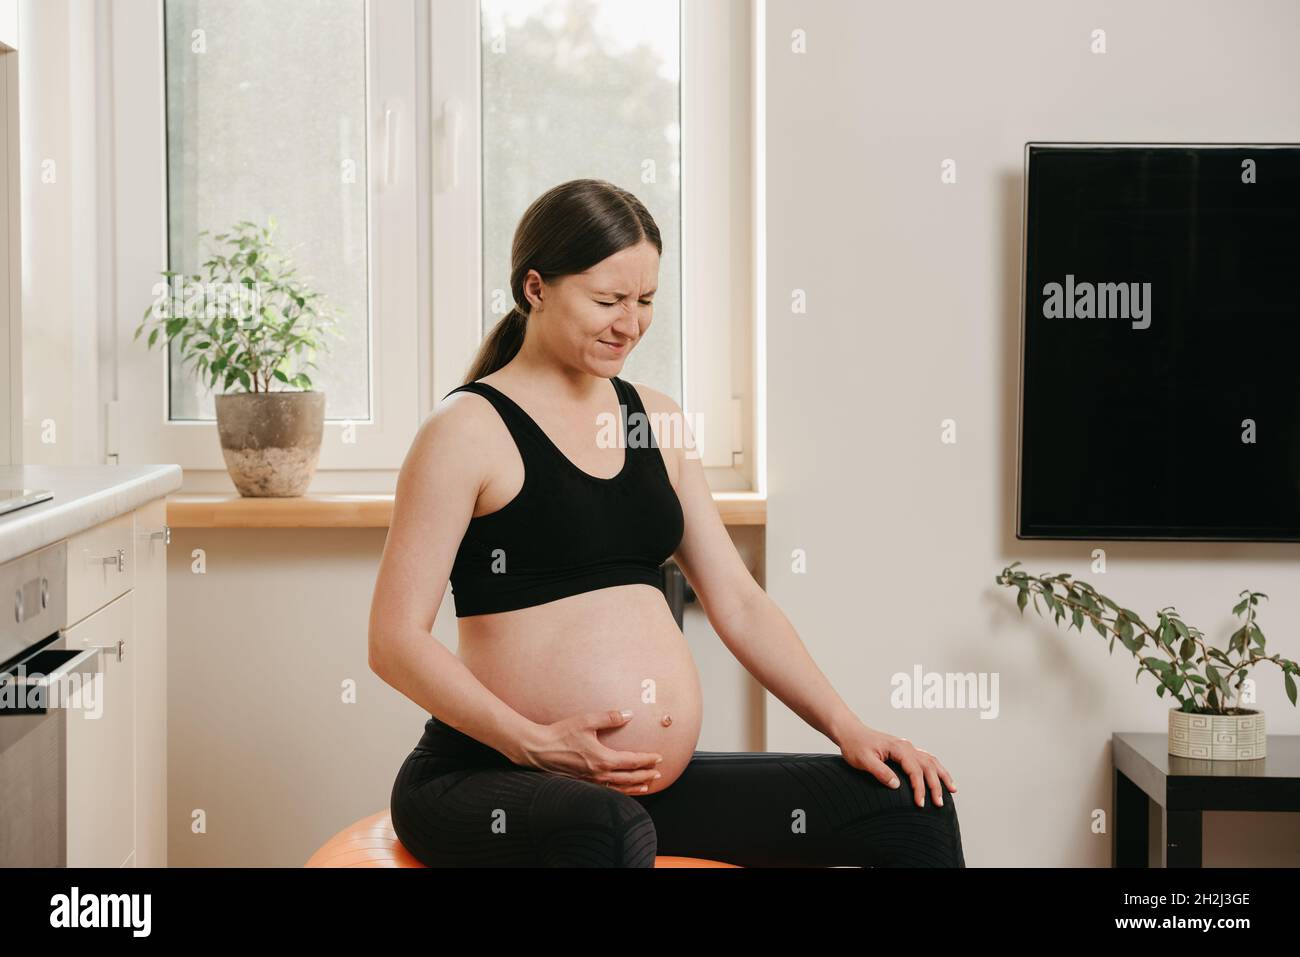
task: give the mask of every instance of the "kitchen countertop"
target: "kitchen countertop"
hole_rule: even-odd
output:
[[[0,466],[0,488],[28,488],[48,490],[53,493],[53,499],[0,515],[0,562],[4,562],[69,537],[177,490],[182,485],[182,471],[179,465],[104,465],[74,466]]]

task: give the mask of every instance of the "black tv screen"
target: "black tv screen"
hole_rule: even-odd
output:
[[[1078,539],[1300,540],[1300,145],[1161,145],[1028,143],[1026,147],[1022,338],[1017,505],[1019,538]]]

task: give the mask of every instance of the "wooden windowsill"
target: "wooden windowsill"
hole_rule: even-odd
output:
[[[314,493],[294,498],[244,498],[235,493],[177,493],[167,497],[167,524],[174,528],[387,528],[390,521],[393,503],[393,493]],[[714,492],[713,497],[724,523],[729,526],[763,526],[766,518],[766,500],[753,492]]]

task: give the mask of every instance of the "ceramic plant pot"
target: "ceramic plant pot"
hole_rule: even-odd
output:
[[[217,425],[224,459],[229,473],[240,494],[247,497],[289,497],[303,495],[313,477],[319,456],[324,424],[325,393],[313,391],[283,392],[218,394],[215,399]]]
[[[1169,711],[1168,736],[1169,754],[1182,757],[1217,760],[1237,760],[1261,758],[1266,756],[1265,716],[1263,712],[1250,712],[1241,714],[1219,715],[1188,713],[1175,708]]]

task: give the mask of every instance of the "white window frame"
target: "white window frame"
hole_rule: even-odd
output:
[[[394,470],[399,468],[421,420],[419,238],[417,136],[423,132],[417,111],[423,100],[418,80],[418,26],[424,23],[414,0],[367,0],[367,163],[371,418],[364,420],[327,420],[317,474],[337,470]],[[229,484],[214,421],[169,421],[167,393],[168,349],[147,349],[132,337],[168,258],[165,68],[162,0],[112,4],[114,238],[116,253],[114,297],[118,370],[118,401],[108,406],[108,452],[127,462],[176,462],[186,469],[219,472],[208,479],[225,487]],[[327,473],[313,487],[337,485]]]
[[[0,2],[0,112],[0,207],[4,213],[4,224],[0,226],[0,374],[5,378],[0,384],[0,465],[20,464],[23,459],[22,428],[21,293],[20,228],[21,195],[19,187],[20,153],[18,146],[18,124],[19,108],[17,55],[10,44],[16,44],[16,4]]]
[[[758,90],[755,47],[761,15],[760,0],[682,0],[682,249],[682,291],[683,407],[689,417],[699,414],[705,426],[698,438],[713,489],[760,489],[761,472],[756,455],[745,452],[759,449],[756,409],[755,319],[758,258],[756,254]],[[432,227],[431,236],[433,341],[432,394],[435,402],[458,385],[481,340],[482,260],[481,104],[479,0],[436,0],[429,21]]]

